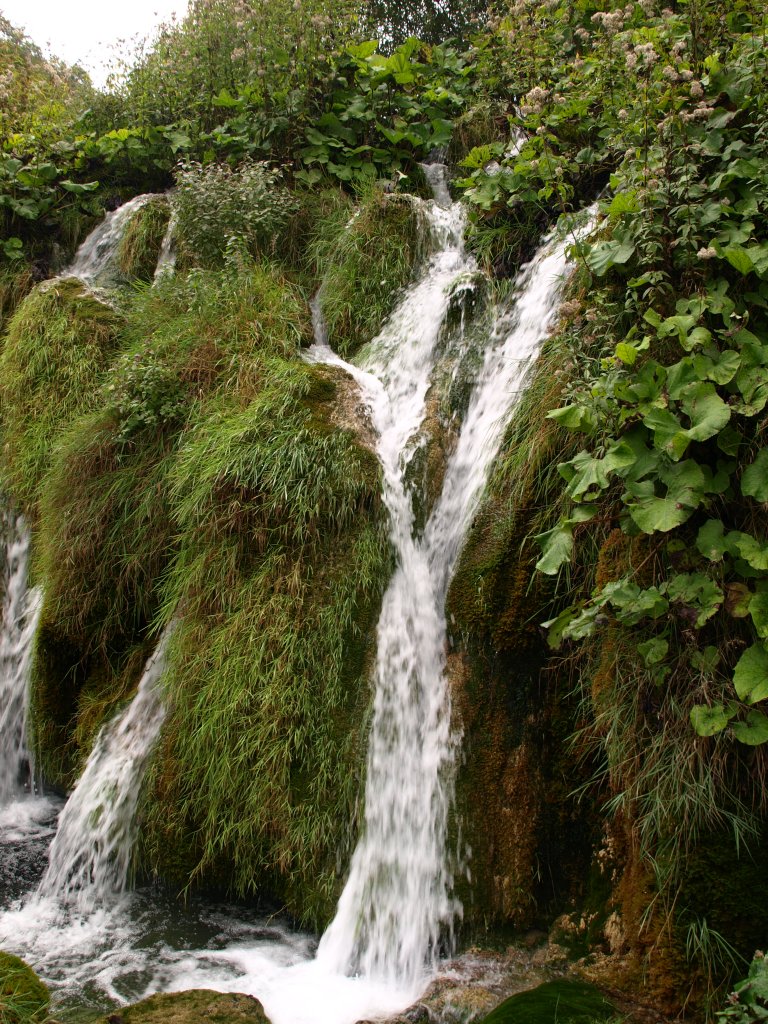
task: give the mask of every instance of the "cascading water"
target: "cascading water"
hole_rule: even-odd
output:
[[[447,822],[453,798],[454,761],[458,738],[451,730],[450,696],[445,675],[446,635],[445,598],[457,556],[530,360],[550,329],[566,264],[566,243],[549,240],[520,276],[511,330],[497,329],[489,345],[444,480],[442,492],[420,539],[415,539],[412,503],[406,486],[404,452],[421,423],[439,329],[446,311],[451,283],[472,267],[460,248],[464,217],[459,204],[445,206],[447,191],[437,177],[436,203],[429,211],[438,247],[421,281],[412,288],[363,359],[365,373],[348,366],[364,390],[379,437],[378,452],[383,466],[384,492],[398,564],[384,599],[378,629],[374,714],[369,747],[364,829],[334,921],[321,940],[317,958],[331,968],[416,987],[439,947],[440,934],[459,909],[450,895],[451,877],[445,845]],[[339,362],[320,349],[315,358]]]
[[[176,264],[176,247],[175,243],[176,221],[175,213],[171,213],[163,237],[153,278],[153,283],[157,283],[163,278],[172,274]]]
[[[0,633],[0,807],[33,789],[32,759],[27,744],[27,728],[29,679],[32,655],[32,641],[36,630],[41,604],[40,591],[27,589],[27,573],[30,539],[22,520],[6,516],[6,528],[8,535],[5,554],[3,618]]]
[[[413,502],[406,484],[404,452],[421,426],[438,342],[453,285],[475,267],[463,249],[464,213],[460,204],[451,204],[443,177],[430,168],[435,184],[436,201],[424,205],[434,251],[419,281],[410,289],[362,361],[366,372],[352,371],[362,385],[379,436],[378,451],[383,470],[385,504],[389,512],[391,539],[397,555],[397,568],[384,598],[377,633],[374,715],[369,747],[363,835],[353,857],[349,876],[335,918],[321,942],[317,958],[333,970],[356,973],[416,990],[423,977],[426,959],[436,956],[442,928],[450,925],[457,908],[450,895],[451,879],[445,855],[445,835],[452,796],[455,739],[451,733],[449,696],[444,681],[444,617],[423,544],[414,539]]]
[[[55,798],[43,796],[35,785],[33,760],[27,738],[30,675],[34,640],[42,604],[40,590],[29,588],[27,579],[30,539],[22,518],[7,514],[2,517],[6,540],[3,573],[3,605],[0,629],[0,905],[20,896],[40,877],[58,806]]]
[[[79,248],[71,264],[67,267],[62,276],[78,278],[87,284],[97,284],[113,264],[126,227],[131,218],[148,202],[156,196],[149,193],[136,196],[107,214],[102,222],[86,239]]]
[[[167,630],[146,666],[134,698],[124,711],[101,729],[85,768],[60,817],[57,832],[49,852],[49,864],[38,890],[40,897],[54,897],[84,912],[126,890],[135,835],[136,808],[145,766],[159,734],[165,711],[158,682],[164,669],[165,649],[169,634]]]
[[[36,895],[0,916],[0,946],[34,959],[45,979],[80,1004],[82,999],[132,1001],[152,992],[202,987],[251,993],[261,999],[273,1024],[345,1024],[401,1010],[418,995],[460,908],[452,895],[451,857],[446,845],[458,745],[445,675],[446,644],[445,597],[461,545],[528,367],[554,316],[566,262],[566,242],[549,240],[518,278],[516,302],[491,333],[445,473],[442,491],[419,532],[406,470],[424,423],[428,395],[441,355],[441,335],[452,299],[476,269],[463,248],[464,221],[461,206],[451,203],[441,168],[427,169],[436,200],[418,204],[428,229],[431,255],[377,338],[362,353],[357,367],[334,356],[324,336],[318,303],[313,307],[317,339],[309,358],[342,366],[357,380],[375,426],[397,567],[382,603],[374,680],[374,710],[369,749],[363,830],[334,919],[311,960],[312,940],[266,924],[206,910],[178,925],[189,938],[180,941],[173,933],[182,911],[162,902],[158,894],[126,893],[137,796],[144,768],[164,715],[157,682],[162,670],[164,642],[149,662],[135,699],[122,715],[103,728],[84,773],[63,813],[47,870]],[[101,272],[92,267],[114,257],[121,232],[145,197],[139,197],[132,209],[102,225],[84,245],[69,271],[92,283]],[[461,359],[472,342],[468,337],[452,345],[451,358]]]

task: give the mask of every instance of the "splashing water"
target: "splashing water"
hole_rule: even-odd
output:
[[[167,630],[145,668],[136,695],[124,712],[101,728],[85,768],[60,817],[57,832],[49,852],[49,864],[37,891],[41,897],[54,897],[85,912],[109,901],[127,888],[135,834],[135,817],[140,787],[147,761],[159,734],[165,711],[158,682],[164,669],[165,648],[169,634]]]
[[[37,626],[41,605],[41,595],[38,589],[28,590],[27,573],[30,539],[22,518],[6,517],[5,526],[8,536],[5,553],[3,618],[0,634],[0,807],[24,794],[32,792],[34,775],[31,755],[27,743],[27,729],[32,643]]]

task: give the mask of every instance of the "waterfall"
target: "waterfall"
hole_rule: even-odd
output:
[[[170,634],[167,629],[146,665],[136,695],[124,711],[101,728],[84,770],[60,817],[57,831],[49,852],[49,863],[38,890],[39,897],[54,897],[84,912],[124,891],[127,887],[135,834],[135,820],[138,798],[146,764],[159,734],[165,713],[159,681],[164,669],[166,645]]]
[[[397,567],[384,598],[379,622],[373,721],[369,743],[364,827],[334,919],[320,942],[317,959],[329,968],[415,988],[438,953],[442,934],[461,910],[452,894],[446,831],[454,794],[455,757],[459,739],[452,727],[450,696],[445,675],[446,645],[445,596],[461,545],[530,362],[552,326],[566,265],[567,242],[548,239],[517,280],[517,296],[511,320],[503,319],[490,339],[454,451],[449,460],[441,494],[420,538],[415,538],[412,504],[405,481],[405,451],[424,418],[425,400],[451,284],[472,265],[462,249],[463,215],[459,204],[445,205],[447,191],[437,178],[435,203],[426,205],[435,250],[420,280],[410,289],[384,329],[362,358],[362,371],[333,357],[321,332],[313,358],[346,366],[361,386],[379,435],[378,448]]]
[[[109,276],[114,274],[114,265],[121,240],[130,220],[146,203],[155,198],[155,194],[150,193],[137,196],[107,214],[104,219],[88,236],[78,249],[72,262],[60,276],[78,278],[90,287],[103,283],[110,284]]]
[[[36,631],[41,605],[41,595],[38,589],[28,589],[27,578],[30,538],[22,519],[6,515],[4,523],[7,537],[3,578],[4,597],[0,638],[0,807],[33,789],[32,757],[27,745],[27,730],[29,686],[33,639]]]
[[[158,282],[165,277],[172,274],[175,268],[177,255],[175,239],[176,233],[176,218],[175,213],[171,212],[161,244],[156,267],[153,278],[153,284]]]
[[[518,276],[513,300],[479,347],[478,331],[459,336],[445,321],[458,290],[469,287],[477,267],[463,248],[464,218],[461,206],[450,201],[442,169],[431,168],[435,201],[413,200],[429,236],[429,256],[383,328],[352,365],[338,358],[327,344],[318,300],[313,303],[316,342],[308,358],[344,367],[357,381],[375,427],[396,568],[382,603],[373,676],[374,706],[369,742],[363,826],[335,916],[311,960],[312,939],[289,937],[260,926],[244,930],[238,923],[203,940],[197,920],[182,934],[156,893],[134,893],[117,900],[128,884],[140,786],[164,717],[161,684],[168,630],[148,662],[134,700],[100,731],[82,775],[62,814],[38,892],[0,915],[0,945],[38,963],[41,974],[64,994],[94,992],[120,1004],[159,991],[201,987],[257,995],[274,1024],[349,1024],[400,1012],[419,995],[462,910],[453,893],[452,856],[448,835],[460,738],[452,721],[446,665],[445,597],[468,529],[529,366],[552,325],[567,264],[567,242],[552,236]],[[473,370],[472,389],[445,468],[442,489],[423,523],[416,515],[408,467],[424,430],[429,394],[452,359]]]

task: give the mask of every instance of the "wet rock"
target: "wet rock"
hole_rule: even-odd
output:
[[[261,1004],[255,997],[239,993],[222,993],[204,989],[195,989],[176,993],[156,994],[104,1018],[102,1024],[198,1024],[203,1021],[207,1024],[270,1024]]]

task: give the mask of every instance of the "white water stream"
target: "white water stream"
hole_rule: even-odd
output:
[[[555,316],[566,259],[567,242],[548,240],[519,277],[513,311],[500,319],[488,343],[440,495],[420,536],[415,536],[413,501],[405,480],[407,454],[422,425],[452,289],[462,287],[474,265],[463,249],[463,209],[451,201],[439,171],[433,170],[436,201],[421,204],[430,234],[430,257],[377,338],[365,348],[356,367],[341,361],[329,348],[316,310],[317,341],[309,358],[345,367],[357,379],[377,433],[396,569],[382,603],[374,680],[374,713],[369,746],[364,827],[334,919],[315,952],[313,940],[276,926],[209,909],[192,918],[153,895],[126,892],[137,796],[144,768],[164,714],[157,683],[162,667],[162,648],[148,664],[136,698],[120,717],[103,728],[86,768],[61,817],[48,868],[36,894],[0,916],[0,946],[28,957],[65,1000],[132,1001],[152,992],[204,987],[257,995],[274,1024],[345,1024],[398,1012],[415,1000],[434,971],[460,909],[452,894],[452,852],[446,848],[459,738],[452,729],[450,697],[445,676],[446,643],[445,598],[457,557],[527,370]]]
[[[72,262],[60,276],[77,278],[90,286],[112,283],[119,246],[129,221],[150,200],[156,198],[155,194],[149,193],[137,196],[105,215],[104,219],[88,236],[78,249]],[[170,250],[170,236],[168,244]]]
[[[159,683],[164,667],[165,646],[169,635],[167,630],[146,665],[135,696],[125,710],[100,730],[84,770],[59,819],[57,831],[49,852],[49,864],[37,890],[40,898],[54,898],[85,913],[105,904],[127,889],[135,836],[136,808],[146,763],[157,740],[165,714]]]
[[[4,517],[7,536],[4,564],[2,622],[0,629],[0,807],[34,790],[34,772],[27,740],[27,727],[29,694],[28,689],[32,655],[32,641],[37,625],[41,604],[40,591],[28,589],[27,578],[30,538],[21,519]]]

